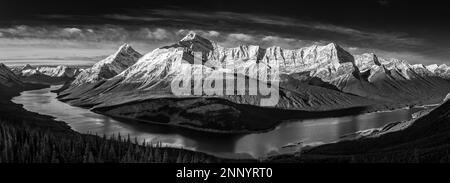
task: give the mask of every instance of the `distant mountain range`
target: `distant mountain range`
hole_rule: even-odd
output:
[[[58,84],[63,84],[67,82],[72,81],[83,69],[65,66],[58,66],[54,67],[48,66],[34,67],[28,64],[21,68],[15,68],[11,70],[19,77],[21,81],[29,83],[36,83],[53,85]]]

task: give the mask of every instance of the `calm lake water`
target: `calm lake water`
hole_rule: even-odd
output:
[[[66,122],[72,129],[81,133],[90,133],[109,136],[115,134],[125,135],[129,134],[132,138],[136,137],[139,141],[154,142],[161,142],[167,145],[204,152],[220,156],[235,157],[249,157],[247,156],[261,157],[268,154],[287,153],[288,149],[283,147],[289,144],[300,142],[306,144],[327,143],[337,141],[343,136],[352,133],[369,129],[382,127],[386,124],[393,122],[407,120],[411,119],[411,110],[407,109],[388,112],[366,114],[360,115],[335,118],[328,118],[309,120],[302,120],[283,123],[276,129],[269,132],[256,134],[236,135],[214,134],[180,129],[180,128],[123,121],[119,121],[106,116],[94,113],[87,109],[71,106],[56,99],[56,94],[49,91],[56,89],[61,86],[53,86],[50,88],[21,92],[21,95],[12,99],[13,103],[22,104],[25,109],[29,111],[52,116],[58,120]]]

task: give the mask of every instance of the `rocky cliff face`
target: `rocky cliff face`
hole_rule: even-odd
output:
[[[115,76],[123,71],[136,62],[142,55],[136,51],[128,44],[124,44],[119,48],[117,52],[101,61],[97,63],[92,67],[84,70],[80,73],[72,83],[72,85],[78,85],[90,83],[94,83],[101,80],[108,79]]]
[[[157,49],[145,55],[134,64],[116,76],[99,84],[91,91],[78,92],[74,90],[62,91],[63,99],[69,100],[73,98],[80,98],[84,99],[71,102],[82,104],[100,103],[110,105],[133,101],[166,97],[177,97],[172,94],[171,87],[171,82],[175,80],[182,80],[187,75],[182,71],[192,70],[193,75],[200,73],[199,80],[194,77],[192,83],[203,83],[206,78],[213,78],[220,75],[225,76],[223,84],[228,80],[236,80],[240,78],[246,80],[258,80],[254,76],[262,69],[269,69],[272,59],[280,59],[290,55],[295,59],[300,60],[292,66],[303,65],[308,65],[309,69],[323,67],[338,69],[349,62],[352,68],[353,56],[335,44],[331,44],[324,46],[314,46],[300,50],[297,57],[294,51],[286,52],[278,47],[263,49],[257,46],[241,46],[237,48],[224,48],[195,34],[189,34],[179,42],[173,45]],[[306,85],[293,87],[289,84],[281,84],[282,101],[276,106],[285,109],[331,109],[336,108],[340,105],[349,107],[354,105],[351,100],[371,102],[360,97],[350,95],[336,91],[329,91],[329,89]],[[249,95],[247,90],[245,95],[217,96],[236,103],[243,104],[257,105],[263,96],[259,95]],[[120,99],[111,101],[94,97],[100,93],[104,96],[117,96],[122,93]],[[194,52],[201,52],[200,59],[206,64],[194,64]],[[235,76],[228,67],[224,66],[234,65],[238,72]],[[230,93],[237,93],[236,88]],[[256,67],[258,63],[264,68]],[[283,56],[279,54],[288,54]]]
[[[279,81],[279,102],[270,110],[287,111],[323,111],[362,108],[366,111],[380,110],[424,103],[439,101],[450,91],[450,83],[424,66],[411,65],[404,61],[379,58],[374,54],[352,55],[338,45],[333,43],[323,46],[315,45],[295,50],[288,50],[277,47],[264,48],[254,45],[244,45],[234,48],[225,48],[194,33],[191,33],[175,44],[157,49],[143,56],[138,60],[118,69],[104,77],[99,77],[102,66],[111,61],[101,61],[89,70],[96,74],[80,75],[68,88],[60,93],[60,98],[74,105],[90,107],[105,114],[148,121],[163,121],[170,124],[174,123],[185,126],[215,129],[226,126],[230,128],[225,121],[233,121],[228,124],[239,125],[239,121],[254,123],[258,115],[246,108],[258,108],[263,95],[249,95],[250,86],[246,84],[244,95],[238,95],[237,87],[230,90],[225,86],[223,93],[229,92],[233,95],[207,95],[202,92],[200,96],[190,93],[184,96],[177,96],[172,93],[171,83],[176,80],[183,80],[189,75],[192,88],[205,82],[207,78],[216,78],[224,75],[222,84],[231,80],[235,81],[241,79],[267,83],[256,76],[264,70],[268,70],[268,78]],[[137,60],[138,54],[118,54],[128,58],[121,59]],[[275,64],[281,72],[271,76]],[[105,60],[115,60],[117,53]],[[292,116],[276,112],[277,116]],[[193,70],[187,76],[185,70]],[[196,64],[194,60],[201,61],[203,64]],[[276,120],[268,117],[271,121]]]

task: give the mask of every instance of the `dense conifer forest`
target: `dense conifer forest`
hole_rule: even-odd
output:
[[[118,135],[108,138],[104,136],[100,137],[93,135],[88,135],[74,134],[61,136],[48,131],[37,130],[27,127],[12,125],[8,122],[0,121],[0,163],[104,163],[195,163],[207,163],[222,162],[226,161],[206,154],[180,149],[165,147],[161,144],[138,144],[135,139],[130,139],[130,136],[124,137]]]

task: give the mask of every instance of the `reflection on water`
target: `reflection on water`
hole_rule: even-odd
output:
[[[114,134],[129,135],[133,138],[137,138],[141,142],[161,142],[165,144],[205,152],[218,155],[228,155],[236,153],[244,154],[248,154],[259,157],[271,152],[275,152],[280,151],[280,148],[291,143],[296,143],[301,141],[305,144],[321,142],[325,143],[335,141],[344,135],[368,129],[381,127],[388,123],[398,121],[409,120],[411,116],[410,110],[399,110],[390,112],[366,114],[362,115],[336,118],[328,118],[290,122],[281,124],[277,129],[266,133],[242,135],[231,135],[206,133],[159,125],[154,125],[125,121],[118,121],[109,117],[94,113],[86,109],[71,106],[56,99],[56,94],[49,91],[59,88],[56,85],[49,88],[22,92],[20,96],[13,98],[13,102],[24,105],[26,110],[43,114],[53,116],[58,120],[63,121],[69,124],[73,130],[83,133],[91,133],[110,136]]]

